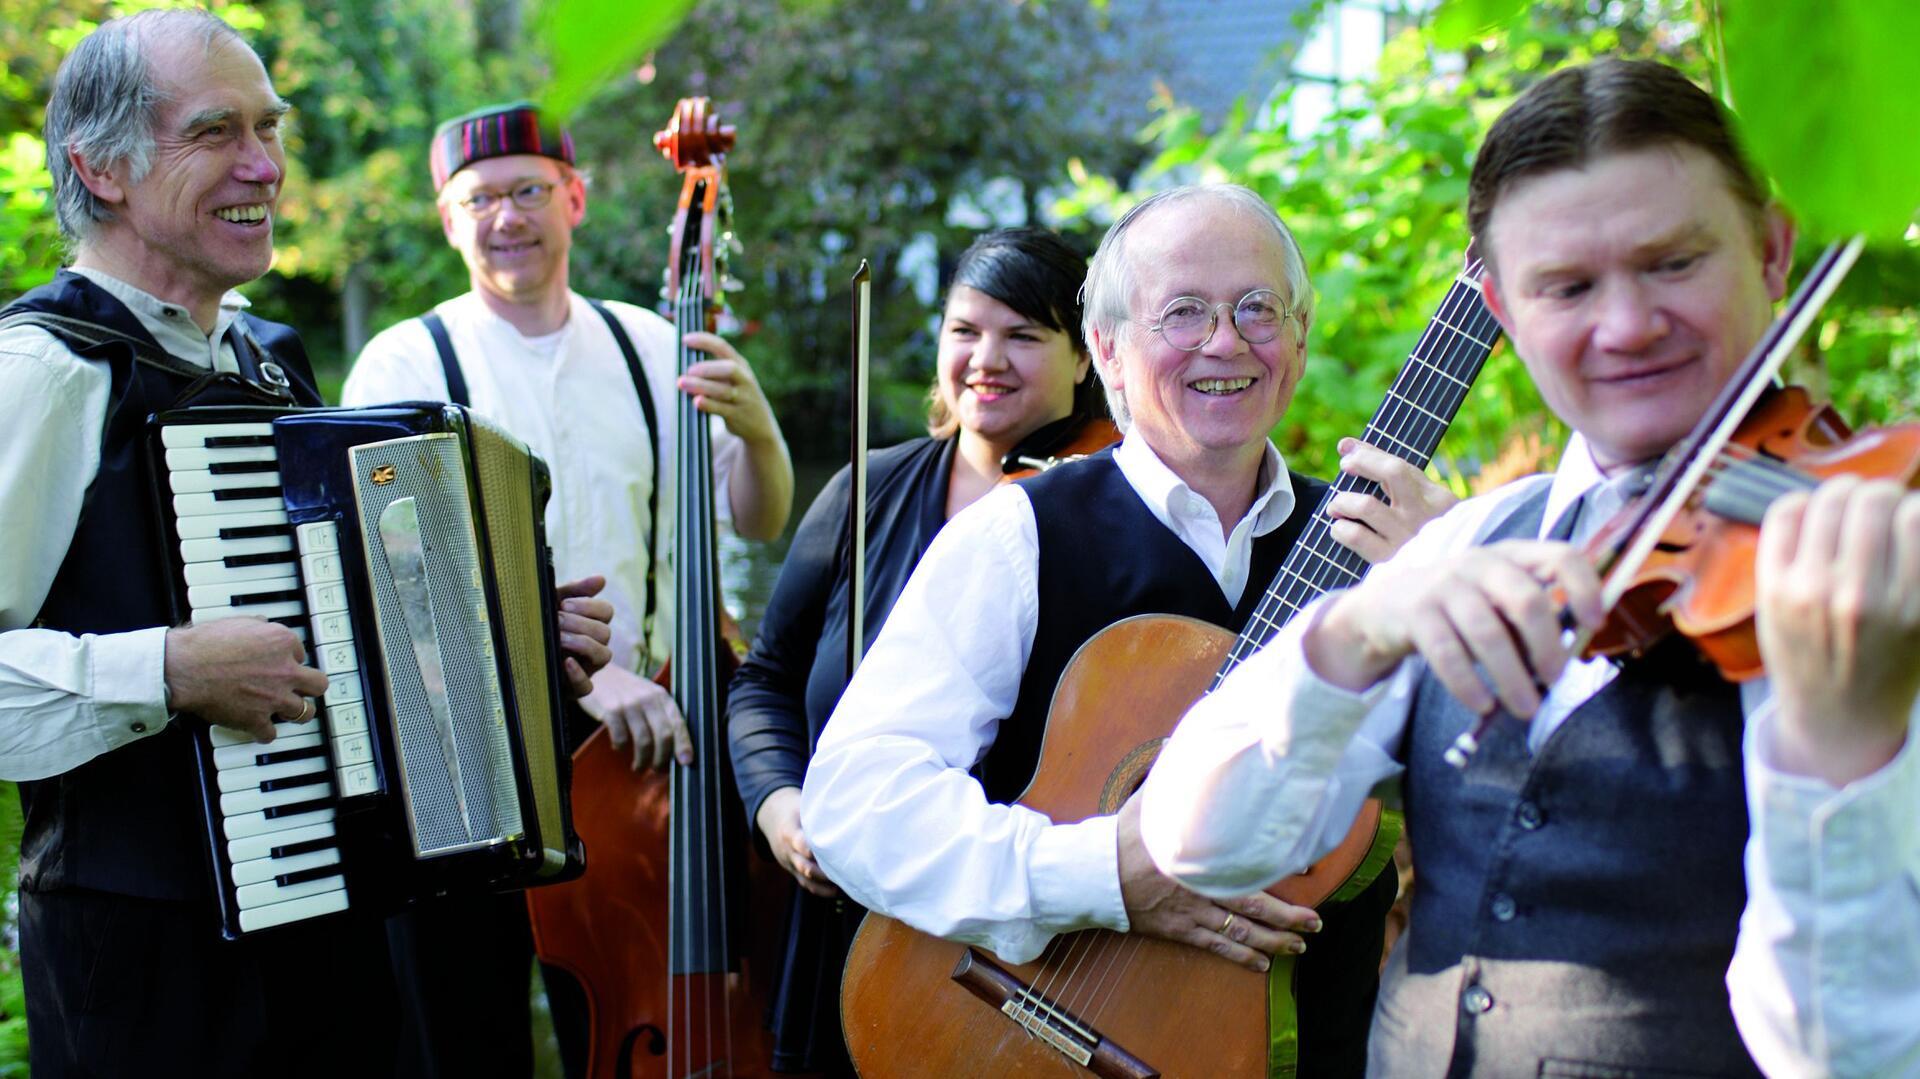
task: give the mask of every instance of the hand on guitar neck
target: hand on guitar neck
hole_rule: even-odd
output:
[[[1385,499],[1357,489],[1334,493],[1325,507],[1333,521],[1329,532],[1334,539],[1375,565],[1387,560],[1427,522],[1442,515],[1459,501],[1448,489],[1429,478],[1424,471],[1396,455],[1352,437],[1339,440],[1340,472],[1378,485]]]
[[[1118,853],[1121,890],[1131,932],[1160,937],[1204,950],[1251,970],[1264,972],[1270,965],[1269,956],[1283,952],[1298,954],[1307,948],[1303,933],[1318,932],[1322,923],[1313,909],[1287,903],[1261,892],[1217,902],[1186,889],[1160,872],[1146,852],[1139,830],[1140,796],[1137,791],[1123,806],[1118,816]]]

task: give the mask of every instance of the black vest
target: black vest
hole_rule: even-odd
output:
[[[1012,802],[1032,777],[1051,699],[1062,672],[1081,645],[1112,623],[1139,614],[1184,615],[1238,632],[1248,619],[1320,500],[1326,484],[1290,472],[1296,509],[1280,527],[1255,540],[1247,585],[1237,606],[1230,606],[1204,562],[1177,536],[1156,518],[1122,475],[1110,448],[1081,462],[1060,466],[1021,482],[1033,507],[1038,537],[1038,624],[1016,704],[976,771],[991,801]]]
[[[1406,816],[1416,872],[1409,932],[1390,960],[1375,1021],[1370,1070],[1377,1075],[1492,1076],[1578,1075],[1741,1076],[1757,1074],[1735,1031],[1724,981],[1746,897],[1742,855],[1748,832],[1741,747],[1743,721],[1737,689],[1698,667],[1635,661],[1571,714],[1534,754],[1520,723],[1499,722],[1463,771],[1443,763],[1445,749],[1475,719],[1429,674],[1418,688],[1405,745]],[[1488,539],[1537,536],[1546,497],[1545,485],[1492,528]]]
[[[181,716],[161,732],[101,755],[62,775],[19,784],[25,814],[20,886],[35,892],[71,886],[162,899],[211,899],[205,827],[191,740],[192,717]],[[107,366],[111,381],[98,473],[86,494],[80,521],[34,625],[74,634],[105,634],[173,624],[176,620],[160,499],[155,484],[146,421],[151,414],[182,404],[266,403],[251,388],[231,377],[198,379],[136,359],[134,347],[112,343],[76,350],[77,357]],[[84,319],[118,331],[161,351],[130,310],[107,292],[79,275],[63,272],[51,282],[16,299],[3,313],[31,311]],[[228,334],[243,372],[253,373],[263,351],[286,372],[296,404],[317,405],[320,401],[303,348],[290,328],[240,314]]]

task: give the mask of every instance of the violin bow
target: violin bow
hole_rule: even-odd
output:
[[[864,645],[866,527],[869,375],[870,367],[871,274],[867,260],[863,259],[852,279],[852,330],[850,492],[849,504],[850,548],[849,638],[847,649],[847,675],[850,680],[862,657]]]

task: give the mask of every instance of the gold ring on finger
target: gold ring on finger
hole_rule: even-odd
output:
[[[303,699],[303,710],[294,722],[304,722],[313,716],[315,708],[315,700],[309,696]]]
[[[1235,917],[1234,912],[1228,911],[1222,924],[1217,932],[1221,935],[1225,936]]]

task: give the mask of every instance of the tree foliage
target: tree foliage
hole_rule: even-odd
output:
[[[1191,180],[1238,181],[1261,193],[1289,222],[1305,251],[1318,295],[1307,374],[1275,439],[1293,464],[1320,475],[1332,473],[1336,439],[1362,429],[1458,271],[1468,238],[1464,213],[1472,153],[1492,120],[1523,88],[1559,67],[1605,54],[1659,58],[1707,84],[1711,74],[1706,42],[1687,0],[1544,0],[1517,19],[1488,28],[1481,20],[1500,3],[1460,4],[1465,55],[1436,48],[1432,34],[1416,25],[1389,41],[1376,76],[1358,85],[1345,106],[1304,137],[1291,131],[1292,97],[1259,114],[1241,108],[1219,130],[1207,131],[1193,112],[1169,104],[1148,133],[1157,154],[1129,188],[1082,169],[1079,189],[1056,208],[1065,215],[1107,217],[1160,186]],[[1920,355],[1916,354],[1913,307],[1920,294],[1920,258],[1908,242],[1874,250],[1827,312],[1822,329],[1791,370],[1796,378],[1826,390],[1855,422],[1881,422],[1920,409]],[[1458,480],[1494,463],[1531,467],[1563,436],[1509,348],[1495,353],[1441,448],[1440,469]]]

